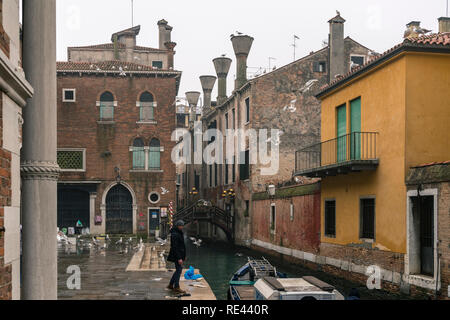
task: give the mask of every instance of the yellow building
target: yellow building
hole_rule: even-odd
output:
[[[419,286],[432,290],[440,286],[438,253],[436,248],[438,243],[437,224],[439,189],[419,190],[419,194],[408,192],[405,181],[410,168],[432,162],[442,162],[450,160],[450,32],[415,38],[408,38],[404,42],[333,82],[322,90],[316,97],[322,100],[321,133],[322,143],[296,152],[296,175],[322,178],[321,199],[321,254],[326,263],[347,272],[366,273],[368,265],[380,266],[383,279],[401,287]]]

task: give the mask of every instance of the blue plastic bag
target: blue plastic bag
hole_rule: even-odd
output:
[[[196,280],[202,278],[204,277],[201,275],[195,275],[194,273],[194,269],[191,265],[190,268],[185,272],[184,276],[186,280]]]

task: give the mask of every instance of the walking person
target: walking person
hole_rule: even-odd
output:
[[[175,223],[174,227],[170,230],[171,238],[171,246],[169,254],[167,260],[175,264],[175,271],[173,275],[167,288],[171,290],[177,294],[186,294],[186,291],[181,290],[179,282],[183,267],[184,262],[186,259],[186,249],[184,241],[183,229],[184,225],[184,221],[180,220]]]

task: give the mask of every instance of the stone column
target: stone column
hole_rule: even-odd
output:
[[[23,132],[23,142],[21,170],[22,178],[23,271],[22,298],[26,300],[57,300],[57,244],[56,240],[57,220],[57,181],[60,169],[56,161],[57,138],[56,92],[56,0],[23,0],[23,64],[27,79],[34,89],[34,97],[28,100],[23,112],[24,123]]]

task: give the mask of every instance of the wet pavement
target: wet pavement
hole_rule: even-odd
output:
[[[131,247],[127,253],[113,245],[105,250],[91,248],[77,249],[72,245],[69,250],[62,245],[58,250],[58,299],[63,300],[161,300],[170,293],[165,289],[170,279],[172,273],[168,272],[125,272],[126,268],[135,252]],[[70,290],[67,286],[67,280],[72,275],[67,273],[67,268],[73,265],[79,266],[81,273],[81,290]],[[162,279],[156,282],[155,279]]]

